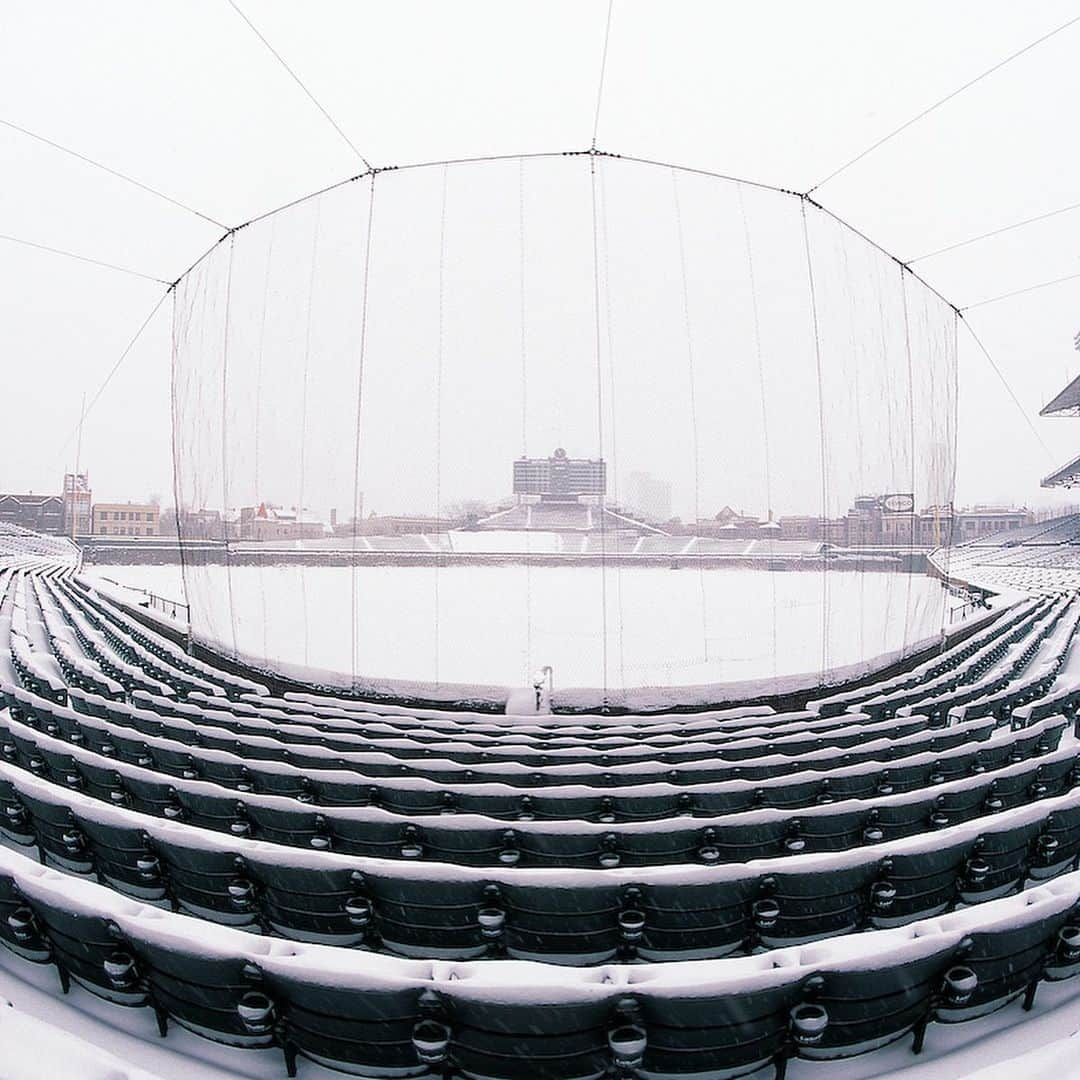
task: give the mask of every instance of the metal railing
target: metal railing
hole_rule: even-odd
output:
[[[185,602],[157,594],[149,590],[113,579],[102,575],[100,579],[128,592],[140,594],[143,598],[138,605],[160,613],[173,620],[188,624],[190,623],[190,606]]]

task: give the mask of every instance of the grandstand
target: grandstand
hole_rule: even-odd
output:
[[[1049,592],[1080,588],[1080,514],[1069,514],[1020,529],[993,535],[932,553],[931,561],[938,571],[952,580],[991,591],[1014,590]]]
[[[612,533],[633,536],[650,534],[666,536],[662,529],[636,520],[606,506],[584,504],[576,501],[523,503],[491,514],[478,521],[475,527],[480,529],[544,531],[578,533]]]
[[[0,560],[6,560],[39,556],[53,559],[61,564],[78,565],[81,561],[81,552],[77,545],[65,537],[46,534],[34,531],[12,523],[0,522]]]
[[[1080,603],[1064,593],[1016,597],[980,615],[941,652],[860,686],[814,695],[794,712],[747,705],[684,716],[497,716],[373,705],[309,692],[275,696],[255,678],[194,659],[143,611],[83,582],[71,561],[11,552],[0,570],[0,835],[0,937],[14,967],[51,966],[64,993],[87,993],[117,1008],[108,1022],[132,1032],[124,1016],[148,1012],[162,1037],[181,1027],[237,1052],[277,1047],[289,1076],[329,1067],[367,1076],[518,1077],[524,1059],[532,1077],[716,1077],[873,1052],[906,1035],[915,1051],[934,1050],[938,1024],[974,1021],[1018,999],[1030,1010],[1040,987],[1080,972],[1080,772],[1076,736],[1080,691]],[[1067,544],[1060,523],[1024,535],[1025,548]]]

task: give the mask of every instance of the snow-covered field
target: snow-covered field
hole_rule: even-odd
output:
[[[662,687],[778,678],[845,666],[932,639],[949,620],[948,598],[936,578],[898,573],[808,570],[778,572],[742,568],[670,570],[656,567],[483,565],[442,567],[389,566],[349,568],[287,565],[188,568],[188,586],[194,626],[201,637],[254,660],[390,679],[514,686],[527,683],[541,665],[552,665],[556,687]],[[177,599],[185,596],[179,566],[110,566],[86,569],[88,578],[106,578]],[[354,665],[352,600],[356,594]]]

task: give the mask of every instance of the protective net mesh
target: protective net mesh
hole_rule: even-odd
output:
[[[215,247],[175,289],[173,391],[176,496],[193,635],[202,643],[260,667],[342,687],[480,694],[527,682],[541,665],[552,665],[558,686],[593,689],[582,700],[627,698],[624,689],[676,687],[683,700],[714,683],[762,679],[774,690],[798,672],[822,679],[879,654],[908,651],[939,632],[948,615],[941,586],[921,574],[900,573],[895,556],[845,555],[845,518],[860,496],[911,496],[917,509],[949,506],[953,495],[956,388],[955,311],[894,260],[808,200],[774,189],[608,156],[556,155],[399,169],[360,178],[252,222]],[[601,491],[514,494],[514,461],[548,461],[559,447],[570,461],[604,462]],[[884,513],[896,546],[921,541],[926,531],[900,497]],[[751,536],[727,509],[763,522]]]

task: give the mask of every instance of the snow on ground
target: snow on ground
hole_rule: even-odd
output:
[[[61,996],[55,970],[21,961],[5,951],[0,956],[0,1079],[5,1080],[236,1080],[285,1076],[283,1059],[279,1051],[235,1051],[198,1037],[173,1024],[166,1039],[159,1039],[153,1013],[148,1009],[125,1009],[104,1002],[75,984],[67,997]],[[303,1080],[341,1076],[305,1062]]]
[[[938,581],[927,576],[865,571],[773,571],[742,568],[674,571],[656,567],[608,567],[572,566],[356,567],[356,663],[353,659],[352,568],[287,565],[188,568],[193,623],[199,637],[260,663],[269,657],[279,669],[283,665],[387,679],[503,686],[528,685],[542,664],[554,667],[554,687],[665,687],[780,679],[798,674],[843,667],[933,638],[948,621],[947,597]],[[179,566],[110,566],[86,569],[86,577],[113,579],[166,596],[183,596]],[[603,598],[607,594],[606,645]]]

